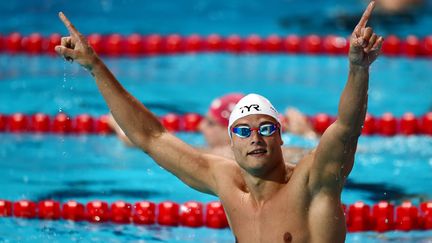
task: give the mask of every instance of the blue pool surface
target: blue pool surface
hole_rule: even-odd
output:
[[[358,16],[364,6],[362,1],[327,1],[273,0],[267,1],[213,0],[143,1],[134,0],[112,1],[54,1],[0,2],[0,34],[6,34],[15,31],[25,34],[36,32],[44,34],[67,33],[55,14],[63,10],[83,33],[158,33],[203,34],[218,33],[224,35],[235,33],[245,36],[254,33],[264,36],[271,34],[349,34],[349,16]],[[157,114],[195,112],[203,114],[214,97],[230,92],[257,92],[268,97],[282,113],[287,106],[294,106],[310,116],[320,112],[335,115],[340,94],[346,81],[348,62],[345,56],[265,55],[236,55],[210,54],[164,56],[145,58],[104,58],[107,64],[126,88]],[[144,153],[124,145],[114,136],[87,135],[83,136],[69,136],[0,133],[0,198],[14,201],[25,199],[37,201],[51,199],[63,202],[73,199],[83,203],[97,199],[109,202],[124,200],[132,203],[143,200],[158,202],[170,200],[182,203],[193,199],[205,203],[218,199],[188,188],[172,175],[158,166]],[[11,114],[19,111],[28,114],[39,112],[54,115],[61,111],[74,116],[85,112],[95,116],[106,114],[108,110],[91,77],[84,69],[55,57],[0,54],[0,113]],[[342,195],[343,202],[348,205],[361,200],[371,205],[382,199],[397,204],[410,199],[417,205],[421,201],[432,200],[432,136],[365,137],[361,136],[355,165]],[[194,229],[183,227],[173,227],[78,223],[7,218],[0,218],[0,242],[234,242],[230,230]],[[431,59],[415,59],[380,57],[371,69],[368,111],[377,117],[388,111],[398,117],[408,111],[418,116],[432,110]],[[391,21],[380,16],[372,22],[378,33],[425,36],[432,28],[431,3],[427,2],[425,7],[417,12],[413,21],[412,15],[398,16]],[[347,234],[347,242],[432,242],[432,231],[410,231],[379,234],[374,232]],[[283,134],[285,145],[312,148],[319,141],[287,134]],[[205,146],[203,135],[196,133],[177,133],[178,137],[195,146]]]

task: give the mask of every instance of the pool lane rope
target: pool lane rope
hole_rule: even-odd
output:
[[[154,34],[143,35],[139,34],[122,35],[117,33],[106,35],[95,33],[87,36],[89,42],[98,54],[115,57],[120,56],[136,56],[197,53],[210,52],[223,52],[237,54],[257,54],[264,53],[326,55],[347,55],[349,47],[349,38],[333,35],[321,36],[313,34],[301,36],[293,34],[285,36],[275,34],[264,37],[254,34],[244,37],[235,34],[227,36],[223,36],[216,34],[205,36],[195,34],[184,36],[173,34],[166,35]],[[39,33],[33,33],[29,35],[23,35],[17,32],[0,35],[0,53],[37,55],[44,54],[55,55],[54,47],[60,44],[61,34],[55,33],[48,36],[43,36]],[[427,58],[432,58],[432,34],[424,37],[419,37],[412,35],[402,38],[395,35],[389,35],[384,38],[382,53],[387,56],[402,56],[412,58],[422,57]]]
[[[0,200],[0,217],[36,218],[50,220],[87,221],[93,223],[109,222],[119,224],[151,225],[156,224],[164,226],[206,227],[217,229],[228,228],[228,222],[222,205],[218,200],[204,204],[196,201],[189,201],[181,204],[171,201],[156,203],[149,201],[141,201],[133,204],[123,201],[117,201],[110,204],[99,200],[89,201],[85,205],[76,201],[68,201],[62,204],[53,200],[45,200],[38,202],[27,200],[21,200],[13,202],[5,200]],[[410,201],[405,201],[396,206],[388,201],[381,201],[371,206],[361,201],[358,201],[351,205],[342,204],[346,218],[348,232],[356,232],[371,231],[382,232],[393,231],[432,230],[432,201],[423,202],[416,206]]]
[[[21,113],[5,114],[0,114],[0,133],[32,133],[71,134],[77,135],[90,134],[98,134],[102,135],[114,133],[108,123],[108,115],[94,117],[88,114],[80,114],[74,117],[70,116],[65,113],[59,113],[53,116],[44,113],[26,114]],[[390,113],[384,113],[383,115],[375,117],[367,113],[362,131],[362,135],[374,135],[387,136],[402,135],[406,136],[411,135],[423,135],[432,136],[432,111],[417,117],[412,112],[407,112],[400,117],[396,117]],[[187,113],[182,115],[171,113],[166,114],[166,115],[159,117],[161,122],[168,131],[173,132],[198,132],[198,125],[204,117],[196,113]],[[335,117],[323,113],[319,113],[307,118],[313,128],[318,134],[322,134],[335,120]],[[283,124],[290,124],[286,117],[281,116],[281,120]]]

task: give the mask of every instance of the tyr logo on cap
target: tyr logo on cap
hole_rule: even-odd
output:
[[[241,113],[245,113],[244,112],[246,108],[248,113],[249,112],[251,111],[251,108],[253,108],[257,111],[261,111],[259,105],[257,104],[250,104],[252,105],[240,107]]]

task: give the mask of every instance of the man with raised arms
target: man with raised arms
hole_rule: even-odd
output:
[[[344,183],[353,166],[355,153],[367,107],[367,96],[370,64],[378,57],[384,39],[376,35],[370,27],[365,27],[375,5],[373,0],[368,6],[350,38],[348,80],[341,96],[338,111],[338,118],[323,134],[317,147],[299,161],[297,165],[284,163],[281,147],[282,142],[277,112],[267,99],[255,94],[248,95],[239,101],[230,116],[228,129],[235,161],[219,156],[203,153],[180,140],[172,134],[166,131],[157,118],[140,102],[129,94],[116,79],[84,38],[61,12],[60,17],[70,32],[70,36],[62,38],[61,45],[55,47],[56,52],[67,59],[76,61],[92,74],[115,119],[133,143],[147,153],[160,165],[174,174],[185,183],[196,190],[218,196],[223,204],[233,233],[238,242],[310,242],[325,243],[344,242],[346,234],[346,224],[340,198]]]

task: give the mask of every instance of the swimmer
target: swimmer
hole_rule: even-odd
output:
[[[235,160],[202,152],[185,143],[164,128],[155,115],[123,88],[111,72],[90,46],[84,36],[80,34],[63,13],[58,14],[69,31],[70,36],[62,38],[61,44],[55,47],[56,52],[64,58],[69,58],[80,64],[90,72],[117,122],[134,144],[148,154],[161,166],[175,175],[186,184],[199,191],[218,196],[223,204],[230,226],[235,238],[238,242],[315,242],[324,243],[344,242],[346,235],[346,223],[341,201],[341,194],[344,183],[353,166],[356,148],[367,109],[367,97],[369,77],[369,68],[379,55],[383,41],[382,37],[376,35],[371,28],[365,27],[375,5],[373,0],[366,9],[350,38],[349,63],[348,79],[340,99],[337,119],[325,132],[321,137],[318,147],[302,158],[297,165],[284,163],[282,152],[281,126],[277,112],[267,99],[257,94],[250,94],[242,98],[235,106],[230,116],[227,132]]]
[[[376,0],[377,8],[377,10],[391,14],[404,13],[409,11],[415,8],[422,6],[423,2],[423,0]]]
[[[208,147],[198,148],[204,152],[219,155],[233,159],[235,158],[230,147],[230,139],[227,133],[225,132],[228,126],[228,121],[231,111],[239,100],[245,96],[239,93],[231,93],[217,98],[212,101],[207,113],[198,126],[198,130],[202,133],[207,143]],[[318,137],[317,132],[316,134],[306,116],[294,108],[287,108],[285,115],[287,122],[283,122],[283,130],[294,134],[303,136],[310,139],[314,139]],[[298,147],[283,147],[283,151],[285,160],[287,162],[295,163],[310,150]],[[110,112],[108,123],[117,135],[119,139],[129,146],[134,146],[134,145],[119,126]]]

